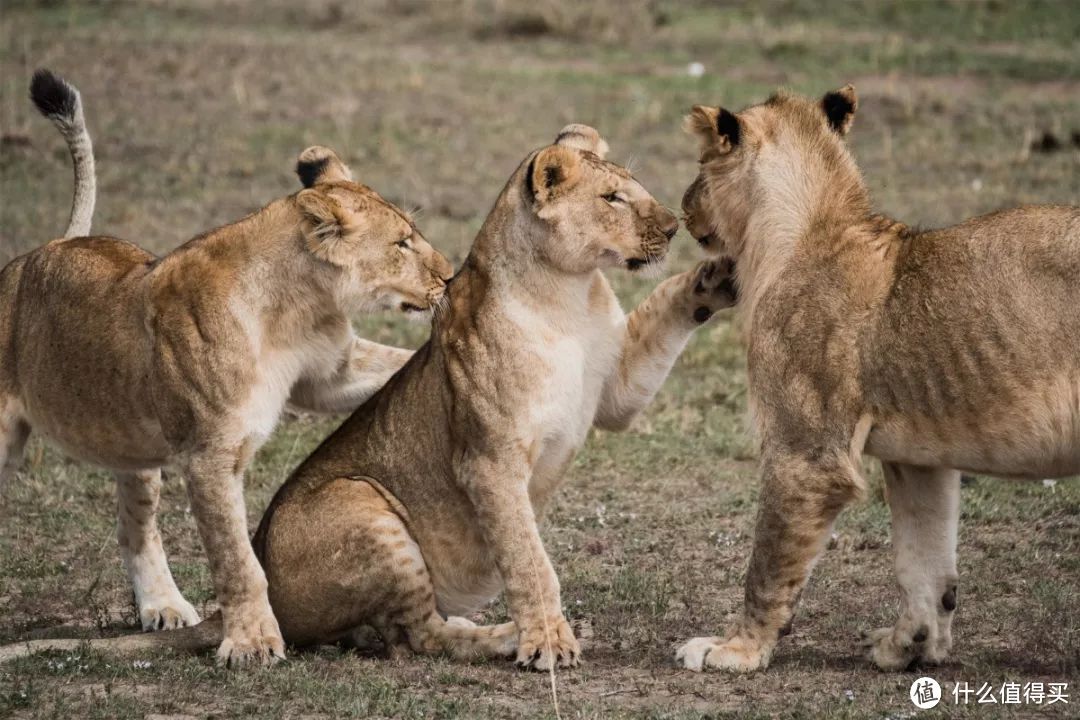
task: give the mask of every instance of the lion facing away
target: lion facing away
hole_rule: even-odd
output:
[[[77,91],[45,70],[35,75],[31,93],[37,105],[61,129],[75,159],[76,191],[67,236],[15,259],[0,271],[0,483],[15,472],[31,428],[71,456],[113,470],[119,485],[118,539],[144,629],[167,629],[197,623],[199,615],[180,593],[170,573],[155,520],[163,465],[177,466],[187,477],[190,498],[225,619],[219,657],[233,665],[283,654],[284,646],[266,596],[266,580],[249,543],[242,490],[243,473],[255,452],[272,431],[286,402],[317,411],[345,411],[357,408],[412,355],[355,337],[349,318],[351,311],[386,308],[425,312],[441,300],[452,266],[424,240],[409,217],[369,188],[356,182],[332,150],[315,146],[301,153],[297,167],[305,188],[237,222],[200,235],[160,259],[130,243],[110,237],[71,237],[88,232],[94,197],[93,161]]]
[[[1058,477],[1080,473],[1080,207],[1030,206],[989,214],[946,229],[920,232],[871,212],[870,196],[844,140],[858,103],[849,85],[816,101],[784,93],[737,113],[714,107],[695,107],[686,124],[701,142],[700,172],[682,201],[688,228],[704,247],[734,257],[741,307],[749,337],[748,360],[751,409],[761,440],[761,505],[746,582],[744,614],[723,636],[693,639],[678,650],[678,660],[691,670],[713,667],[745,671],[766,667],[839,511],[865,492],[858,461],[864,452],[882,460],[902,609],[894,626],[865,634],[869,656],[882,669],[901,669],[915,661],[942,662],[952,646],[951,626],[958,599],[956,547],[961,471],[1022,478]]]

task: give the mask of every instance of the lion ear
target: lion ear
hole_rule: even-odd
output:
[[[609,146],[596,129],[584,124],[571,124],[564,127],[557,136],[555,143],[562,146],[576,148],[580,150],[591,152],[603,159],[609,151]]]
[[[530,194],[537,202],[545,202],[573,186],[580,177],[580,156],[573,150],[563,145],[555,144],[540,150],[534,157],[527,170],[526,180]]]
[[[311,146],[301,152],[297,159],[296,172],[305,188],[310,188],[317,184],[352,180],[352,175],[349,169],[331,149],[321,146]]]
[[[684,119],[684,129],[689,133],[698,137],[703,151],[707,149],[714,149],[726,154],[739,145],[741,138],[741,123],[736,115],[724,108],[698,105],[692,108],[691,113]]]
[[[305,189],[296,194],[296,202],[304,218],[303,232],[307,248],[318,258],[337,265],[345,265],[347,249],[344,237],[352,227],[349,219],[341,205],[332,197],[316,189]]]
[[[857,95],[854,86],[849,84],[842,88],[826,93],[821,100],[821,106],[831,128],[842,135],[846,135],[851,128],[858,105]]]

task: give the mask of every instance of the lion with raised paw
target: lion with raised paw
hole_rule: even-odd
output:
[[[431,339],[390,382],[305,460],[273,499],[253,540],[269,581],[269,598],[287,641],[300,645],[338,641],[364,626],[373,627],[391,650],[471,656],[515,656],[519,666],[543,670],[577,665],[581,649],[562,608],[558,578],[541,540],[538,524],[591,426],[622,430],[652,399],[694,330],[718,310],[735,303],[729,261],[712,261],[664,281],[627,317],[600,269],[621,267],[633,270],[662,261],[679,223],[624,168],[602,159],[607,146],[592,127],[565,127],[555,143],[530,154],[510,178],[448,290],[448,304],[436,314]],[[93,642],[120,649],[165,645],[197,647],[214,633],[198,627],[151,638],[135,637]],[[512,622],[479,628],[462,617],[480,610],[504,590]],[[10,653],[56,646],[54,640],[11,648]]]

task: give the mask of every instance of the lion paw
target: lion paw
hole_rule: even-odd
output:
[[[198,624],[201,619],[196,609],[179,594],[174,597],[144,599],[139,608],[139,613],[142,629],[147,632],[163,630],[170,630]]]
[[[701,262],[692,275],[690,288],[690,301],[693,318],[697,323],[703,323],[719,310],[733,306],[737,301],[737,292],[734,282],[735,261],[726,257]]]
[[[264,612],[247,614],[231,618],[226,623],[225,637],[218,649],[217,662],[232,669],[240,669],[255,665],[270,665],[285,657],[284,643],[276,620],[267,606]]]
[[[519,668],[541,671],[549,671],[556,663],[560,668],[578,667],[581,651],[580,646],[569,624],[563,617],[548,626],[548,633],[544,632],[543,626],[523,631],[519,634],[516,663]]]
[[[691,639],[676,651],[676,662],[689,670],[700,671],[706,668],[713,668],[739,672],[750,672],[766,668],[769,661],[769,650],[756,641],[736,636],[727,640],[717,637],[703,637]]]
[[[931,637],[931,628],[927,625],[923,625],[911,633],[901,631],[894,627],[880,628],[862,633],[861,644],[870,660],[880,669],[886,671],[899,671],[907,669],[916,664],[939,664],[947,658],[951,642],[945,637]]]

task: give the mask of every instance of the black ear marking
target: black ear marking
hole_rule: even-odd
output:
[[[330,157],[323,157],[316,160],[308,161],[298,161],[296,168],[296,172],[304,188],[311,188],[325,172],[330,161]]]
[[[544,187],[550,189],[562,181],[562,174],[560,170],[557,166],[548,166],[544,168]]]
[[[836,132],[843,133],[848,129],[850,116],[855,112],[855,105],[849,98],[838,92],[827,92],[822,100],[822,107],[831,128]]]
[[[534,155],[530,161],[525,174],[525,181],[526,191],[530,199],[531,200],[535,198],[535,188],[533,179],[533,175],[535,171],[536,155]]]
[[[717,128],[718,132],[721,137],[726,136],[732,147],[739,145],[741,134],[741,130],[739,121],[736,115],[725,109],[720,108],[717,119]]]

